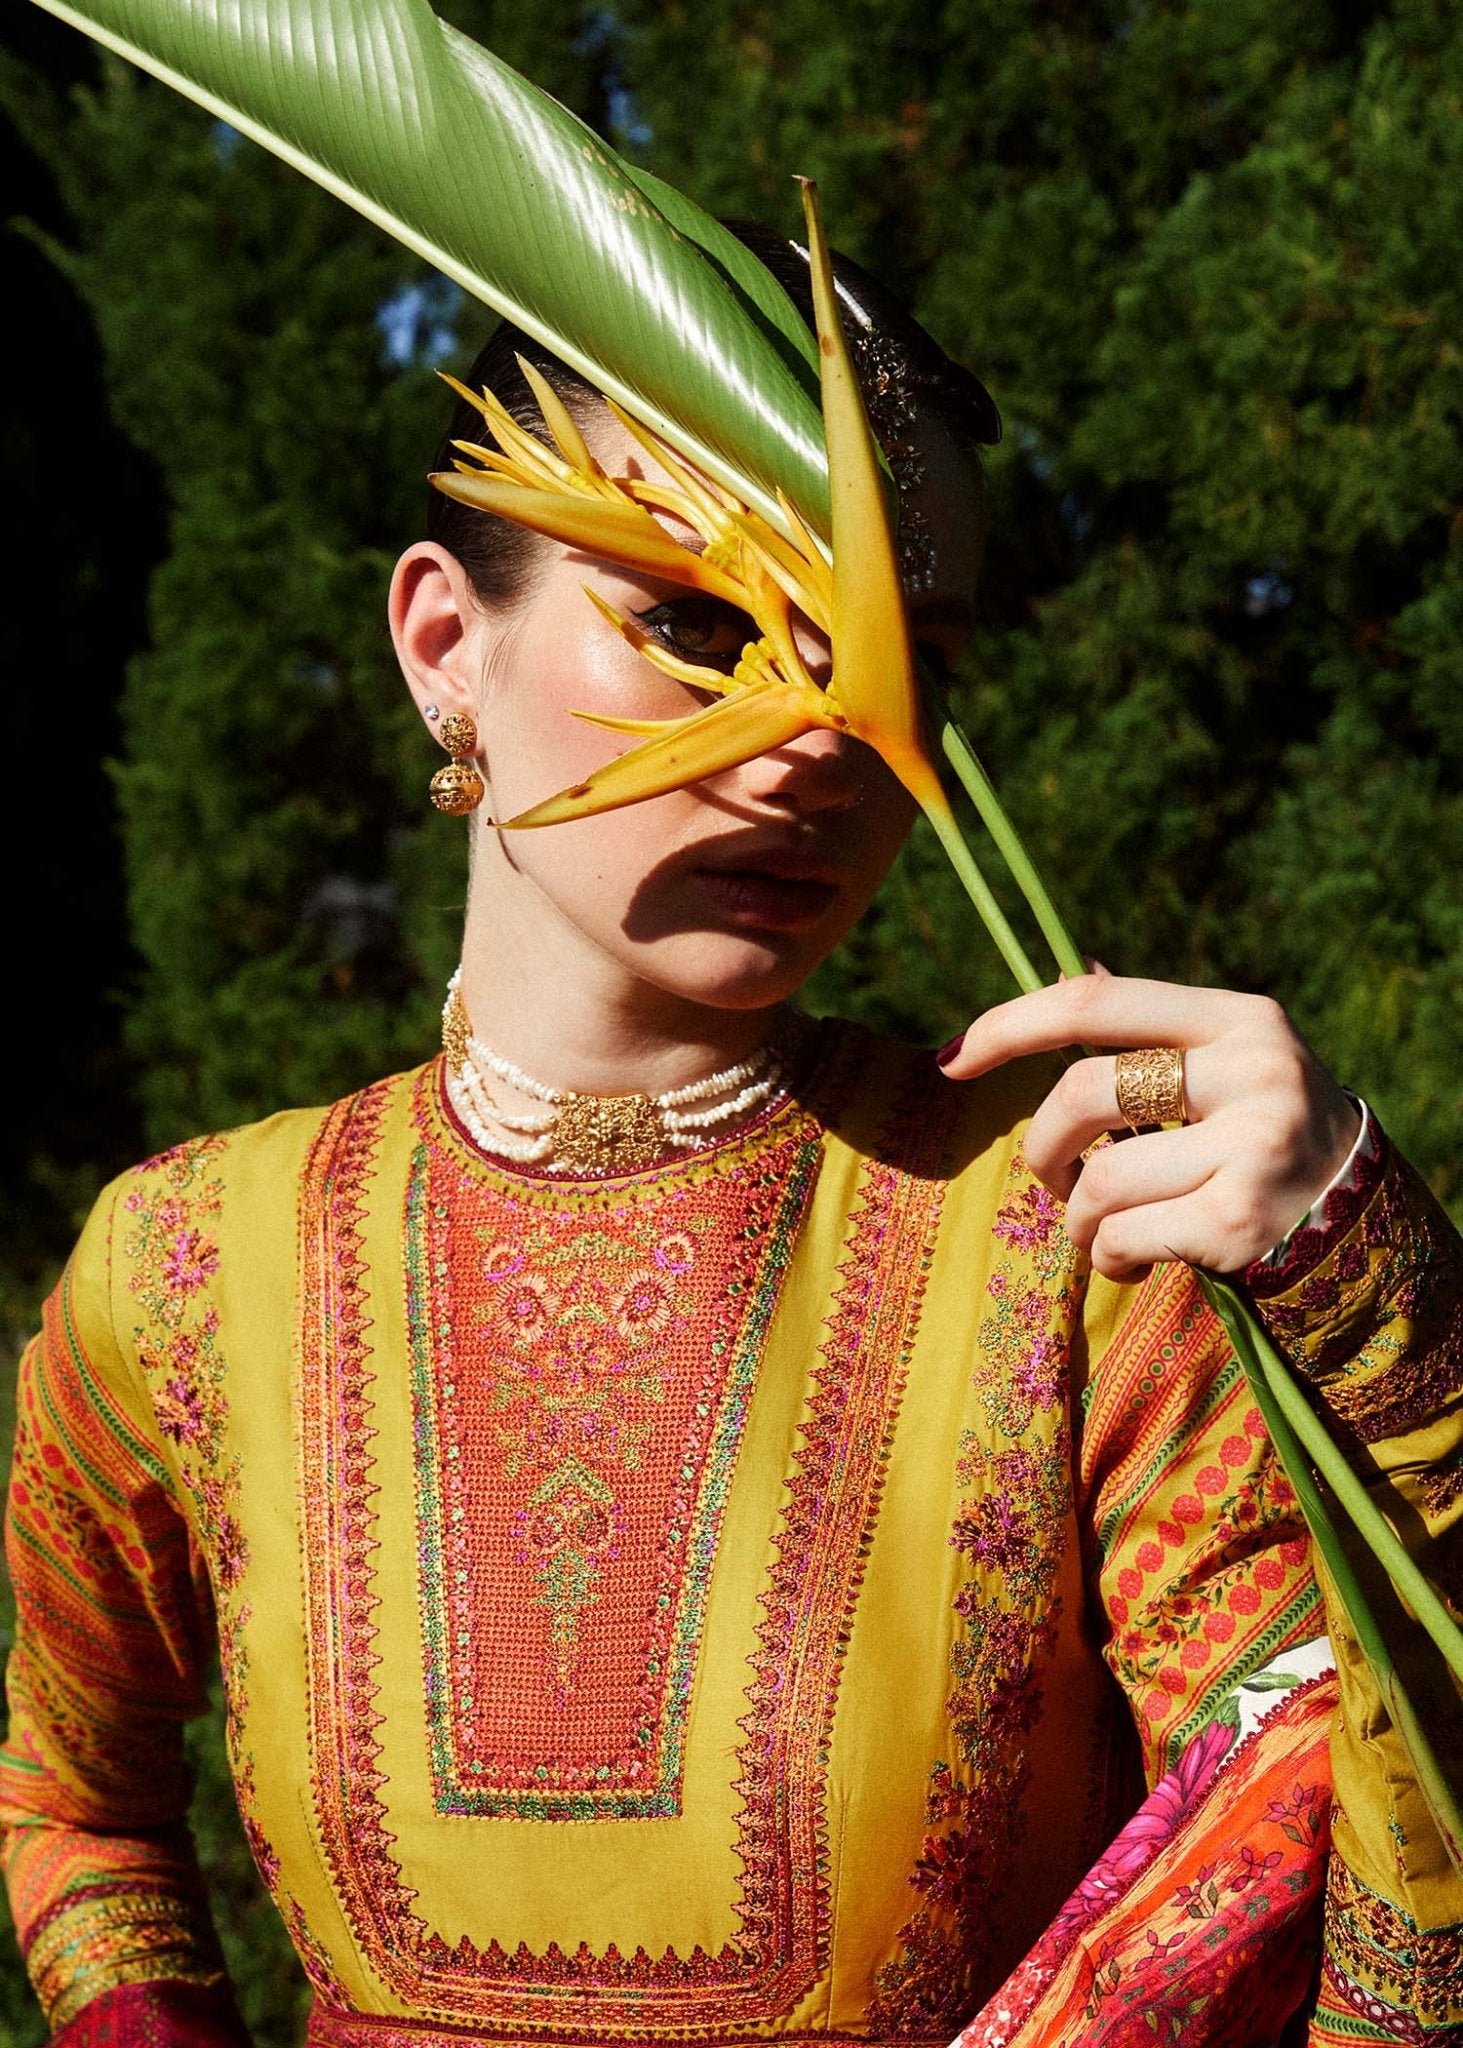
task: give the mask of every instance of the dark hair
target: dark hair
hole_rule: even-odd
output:
[[[1000,438],[1000,418],[985,386],[968,370],[953,361],[892,294],[849,258],[835,254],[835,275],[851,331],[856,367],[870,417],[901,493],[919,477],[907,433],[922,409],[937,413],[956,442],[973,451]],[[429,492],[427,534],[459,558],[482,604],[492,608],[508,607],[524,594],[541,540],[504,519],[489,517],[434,490]],[[600,395],[556,356],[513,324],[503,321],[492,334],[463,380],[473,390],[489,389],[520,425],[546,439],[541,413],[515,357],[522,356],[546,377],[580,425],[592,414]],[[760,223],[731,220],[725,224],[765,264],[811,327],[814,319],[808,259],[805,250]],[[454,441],[482,442],[486,431],[480,413],[459,398],[434,467],[449,470],[455,457]],[[916,516],[900,522],[907,567],[918,559],[922,523]]]

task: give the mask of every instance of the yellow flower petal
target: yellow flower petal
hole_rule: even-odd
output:
[[[732,522],[742,542],[744,553],[750,552],[789,597],[820,631],[830,631],[832,611],[832,582],[827,566],[816,553],[810,561],[754,514],[732,514]]]
[[[684,723],[683,719],[649,720],[617,717],[580,710],[572,710],[570,715],[587,724],[609,731],[647,738],[656,736],[674,726],[678,727]]]
[[[560,396],[537,369],[520,354],[515,357],[520,370],[533,392],[560,453],[572,468],[590,479],[600,479],[604,473]]]
[[[724,693],[729,686],[727,677],[721,670],[702,666],[678,657],[662,646],[639,622],[620,613],[589,585],[584,585],[584,593],[609,624],[640,654],[663,672],[690,687]],[[575,713],[584,718],[590,714]]]
[[[595,771],[589,778],[507,821],[512,830],[543,826],[601,813],[649,798],[729,770],[811,730],[836,724],[821,692],[799,684],[776,681],[743,688],[692,715]]]
[[[644,427],[613,401],[608,400],[609,408],[625,429],[652,457],[697,509],[707,537],[714,531],[719,516],[736,507],[739,501],[685,464],[661,439]]]
[[[519,485],[505,478],[481,473],[437,472],[429,482],[455,500],[508,519],[575,548],[666,580],[705,591],[741,608],[746,594],[741,584],[675,541],[649,513],[622,498],[584,497],[568,491],[547,491]]]
[[[822,227],[814,183],[803,180],[803,196],[819,344],[823,411],[829,463],[832,516],[832,597],[833,687],[851,730],[875,748],[923,807],[949,808],[923,743],[918,685],[906,619],[891,510],[877,445],[869,427],[838,309],[830,254]]]

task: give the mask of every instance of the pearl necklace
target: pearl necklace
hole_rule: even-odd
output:
[[[449,1099],[467,1130],[483,1150],[517,1162],[541,1164],[554,1173],[620,1174],[640,1171],[671,1150],[702,1150],[722,1135],[726,1126],[769,1101],[783,1086],[783,1063],[771,1045],[699,1081],[652,1096],[643,1093],[603,1096],[551,1088],[523,1071],[473,1035],[461,991],[461,967],[450,980],[442,1016]],[[498,1101],[493,1082],[501,1083],[544,1108],[528,1112],[511,1112]]]

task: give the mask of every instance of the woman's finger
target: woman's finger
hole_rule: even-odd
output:
[[[1222,1163],[1224,1149],[1211,1130],[1197,1124],[1183,1130],[1155,1133],[1098,1148],[1083,1164],[1067,1203],[1066,1229],[1079,1248],[1090,1251],[1102,1224],[1119,1212],[1179,1201],[1204,1188]]]
[[[1082,1153],[1104,1133],[1122,1131],[1125,1123],[1118,1106],[1115,1056],[1096,1055],[1073,1061],[1034,1113],[1024,1141],[1025,1158],[1034,1174],[1064,1199],[1076,1181]],[[1188,1121],[1194,1123],[1217,1112],[1245,1081],[1248,1063],[1240,1056],[1211,1047],[1199,1047],[1184,1055],[1184,1098]]]
[[[1283,1015],[1269,999],[1223,990],[1191,988],[1149,980],[1090,975],[1058,983],[999,1005],[974,1020],[957,1049],[941,1062],[950,1079],[968,1080],[1012,1058],[1083,1044],[1107,1047],[1177,1046],[1192,1047],[1208,1043],[1253,1017],[1258,1025],[1264,1014]]]
[[[1241,1187],[1221,1169],[1193,1193],[1174,1199],[1158,1201],[1140,1207],[1115,1209],[1101,1220],[1088,1248],[1094,1269],[1112,1279],[1131,1278],[1159,1261],[1178,1259],[1220,1273],[1238,1273],[1271,1249],[1289,1226],[1272,1205]]]

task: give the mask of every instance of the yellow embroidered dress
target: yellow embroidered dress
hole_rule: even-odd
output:
[[[180,1827],[187,1800],[177,1738],[221,1646],[235,1780],[252,1845],[318,1993],[310,2040],[337,2048],[483,2043],[944,2041],[969,2022],[971,2042],[1270,2041],[1313,1992],[1330,1807],[1326,1735],[1336,1696],[1305,1536],[1243,1384],[1183,1268],[1133,1290],[1090,1281],[1012,1135],[1040,1080],[1029,1072],[954,1089],[920,1055],[827,1026],[802,1089],[730,1144],[629,1180],[570,1184],[488,1162],[454,1121],[436,1062],[340,1103],[183,1146],[116,1182],[95,1212],[23,1372],[9,1542],[21,1616],[0,1793],[11,1894],[34,1982],[65,2041],[236,2041]],[[1378,1457],[1415,1524],[1443,1534],[1458,1517],[1459,1246],[1403,1167],[1379,1156],[1352,1197],[1350,1229],[1311,1236],[1269,1280],[1268,1315]],[[1463,2015],[1459,1890],[1345,1643],[1337,1645],[1353,1736],[1341,1739],[1325,1975],[1312,2040],[1433,2039]]]

